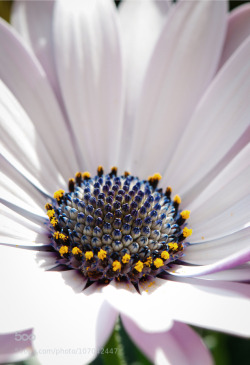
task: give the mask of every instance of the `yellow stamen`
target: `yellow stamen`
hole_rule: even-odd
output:
[[[90,179],[91,177],[91,176],[90,172],[86,171],[87,172],[83,172],[82,175],[83,179],[85,180],[86,179]]]
[[[125,254],[122,258],[122,262],[125,264],[129,262],[131,257],[129,254]]]
[[[186,227],[185,226],[182,233],[185,238],[186,238],[192,235],[192,229],[189,229]]]
[[[138,272],[141,272],[143,270],[143,266],[144,266],[142,262],[139,260],[134,267]]]
[[[146,266],[150,267],[152,263],[153,262],[152,257],[148,257],[146,262],[145,263]]]
[[[172,200],[179,205],[181,203],[181,199],[179,195],[175,195],[174,199]]]
[[[66,246],[61,246],[61,248],[59,250],[60,255],[63,256],[63,255],[68,253],[68,247]]]
[[[54,193],[54,198],[58,201],[60,201],[63,196],[65,191],[61,189],[60,189]]]
[[[176,242],[172,243],[174,242],[170,242],[169,244],[168,242],[169,249],[176,251],[178,250],[178,244]]]
[[[112,265],[113,267],[113,271],[117,271],[121,269],[121,263],[120,262],[116,260],[117,261],[114,261]]]
[[[161,258],[165,260],[169,259],[170,256],[168,252],[167,251],[163,251],[161,254]]]
[[[47,210],[51,210],[52,209],[52,205],[48,203],[45,204],[45,209]]]
[[[85,256],[86,260],[91,260],[93,257],[93,252],[91,251],[87,251],[86,253],[85,251]]]
[[[97,171],[98,175],[103,175],[104,171],[103,166],[99,165],[101,166],[98,166]]]
[[[130,172],[126,171],[124,173],[125,178],[126,176],[127,178],[130,174]]]
[[[50,220],[50,222],[54,228],[58,223],[58,220],[54,217]]]
[[[100,250],[97,255],[100,260],[102,260],[106,258],[107,254],[107,252],[105,250],[101,249]]]
[[[190,211],[189,210],[185,210],[180,213],[180,214],[183,219],[187,220],[188,219],[190,215]]]
[[[47,213],[48,217],[50,218],[54,217],[55,213],[54,209],[50,209],[52,210],[48,210]]]
[[[81,179],[82,175],[81,172],[77,172],[75,175],[76,180],[77,179]]]
[[[82,251],[77,247],[74,247],[72,250],[72,254],[75,255],[82,255]]]
[[[164,266],[163,260],[159,258],[158,258],[154,260],[154,264],[156,268],[160,268],[160,267]]]

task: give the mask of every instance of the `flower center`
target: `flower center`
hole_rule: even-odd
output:
[[[115,279],[128,281],[138,288],[138,283],[143,280],[152,279],[166,270],[170,263],[183,256],[183,249],[188,244],[184,242],[185,238],[192,234],[192,230],[185,227],[185,222],[191,212],[185,210],[180,212],[179,207],[181,200],[178,194],[171,200],[171,187],[167,188],[165,192],[157,188],[158,183],[161,178],[160,174],[156,174],[142,181],[126,172],[122,176],[117,176],[117,168],[112,168],[110,174],[104,175],[103,168],[99,166],[95,177],[91,178],[88,172],[76,173],[75,179],[70,179],[68,185],[69,191],[59,190],[55,192],[51,203],[46,204],[47,214],[50,220],[51,242],[52,247],[60,256],[60,263],[81,272],[87,280],[87,286],[94,282],[107,283]]]

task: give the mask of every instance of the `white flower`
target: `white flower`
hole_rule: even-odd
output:
[[[124,1],[118,12],[110,0],[62,1],[52,2],[15,2],[13,12],[12,27],[2,21],[0,25],[1,126],[1,271],[0,333],[13,333],[10,338],[1,337],[0,360],[5,361],[10,349],[18,359],[31,354],[16,338],[35,336],[34,345],[42,364],[82,364],[91,361],[110,335],[119,312],[126,329],[138,345],[155,363],[188,364],[210,364],[211,360],[197,335],[183,322],[245,336],[250,336],[249,301],[250,253],[249,239],[250,167],[249,148],[250,84],[250,8],[247,4],[227,15],[227,4],[222,1],[181,1],[173,6],[166,1]],[[52,271],[56,260],[51,252],[42,251],[49,242],[44,205],[56,189],[67,189],[67,181],[78,171],[90,170],[93,174],[100,163],[107,169],[116,164],[120,171],[128,170],[143,180],[156,171],[163,175],[161,187],[169,185],[182,197],[181,208],[191,210],[189,226],[194,230],[183,259],[168,270],[167,281],[156,277],[150,285],[145,284],[140,296],[132,285],[113,281],[106,287],[91,287],[83,292],[83,277],[74,270],[60,272]],[[30,331],[19,332],[34,327],[34,335]]]

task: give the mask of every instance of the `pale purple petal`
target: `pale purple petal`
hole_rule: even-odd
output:
[[[250,105],[249,101],[250,87],[250,63],[245,61],[250,58],[250,40],[244,43],[230,59],[226,66],[217,75],[199,104],[191,120],[186,129],[183,133],[174,155],[170,162],[164,181],[168,181],[183,197],[184,205],[193,200],[213,179],[225,166],[228,161],[224,160],[224,166],[220,164],[221,160],[226,155],[249,126],[249,121]]]
[[[137,175],[144,176],[157,168],[160,173],[164,171],[171,160],[184,128],[202,94],[211,80],[217,67],[224,38],[226,22],[226,3],[222,1],[179,1],[176,6],[171,7],[166,25],[163,30],[155,49],[142,88],[142,93],[139,104],[136,119],[136,129],[133,136],[133,147],[131,151],[132,171]]]
[[[143,331],[130,319],[122,314],[122,321],[126,330],[136,344],[154,364],[159,365],[167,364],[168,365],[209,365],[213,364],[212,358],[209,352],[196,332],[186,325],[178,322],[175,322],[169,331],[163,332],[150,333]]]
[[[228,25],[226,37],[222,54],[219,66],[219,70],[224,64],[236,50],[244,41],[250,34],[250,3],[239,6],[231,12],[228,16]]]
[[[55,52],[57,68],[64,101],[74,133],[77,142],[81,153],[82,165],[86,165],[91,171],[95,171],[98,165],[102,164],[107,168],[117,163],[118,151],[120,142],[123,95],[123,87],[122,64],[117,21],[117,15],[111,0],[91,1],[84,1],[74,1],[74,8],[69,1],[57,1],[55,9],[55,21],[54,25],[55,41]]]
[[[155,0],[143,0],[135,1],[125,0],[120,5],[118,9],[121,22],[122,42],[124,56],[125,78],[126,96],[121,146],[120,148],[121,152],[119,158],[119,166],[126,168],[127,161],[129,156],[126,152],[130,145],[131,135],[133,133],[135,113],[142,86],[142,82],[155,45],[164,24],[166,20],[170,4],[168,0],[159,1]]]
[[[9,363],[26,360],[34,354],[32,343],[33,335],[33,329],[28,329],[23,331],[18,331],[11,333],[0,334],[0,362],[1,364],[5,363]]]
[[[62,173],[66,180],[77,171],[76,160],[71,140],[64,119],[50,85],[42,68],[37,60],[29,49],[25,47],[17,33],[8,24],[1,20],[0,25],[0,39],[2,50],[0,54],[0,75],[3,81],[14,95],[32,121],[37,132],[40,135],[43,142],[49,152],[50,156],[58,170]]]

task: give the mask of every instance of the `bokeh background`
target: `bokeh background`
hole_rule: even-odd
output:
[[[197,331],[211,352],[214,359],[215,365],[250,365],[250,339],[246,339],[196,327],[191,327],[196,331]],[[114,332],[104,348],[104,354],[97,357],[91,364],[92,365],[141,365],[152,365],[151,363],[140,351],[133,343],[124,329],[120,321],[116,326]],[[0,0],[0,16],[9,22],[12,3],[12,1],[4,1]],[[233,0],[228,2],[230,11],[244,3],[249,3],[250,1],[241,1]],[[27,361],[14,363],[20,365],[39,365],[39,363],[35,357]],[[110,348],[119,348],[119,351],[117,355],[108,353]],[[117,5],[118,7],[122,0],[115,0],[116,7]],[[15,365],[13,364],[3,364],[6,365]],[[246,60],[246,62],[250,62],[250,60]],[[107,349],[105,354],[105,348]]]

